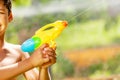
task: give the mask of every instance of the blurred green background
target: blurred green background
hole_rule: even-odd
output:
[[[52,66],[51,69],[52,80],[70,80],[65,78],[78,78],[89,77],[91,78],[103,76],[107,77],[113,75],[118,75],[120,72],[120,66],[119,62],[120,58],[119,54],[118,54],[105,62],[100,61],[99,63],[95,64],[94,63],[86,67],[87,66],[78,66],[76,72],[76,67],[77,63],[75,64],[69,59],[65,57],[66,50],[70,52],[76,50],[78,51],[78,53],[82,51],[82,50],[86,50],[96,48],[103,48],[107,46],[114,47],[113,45],[117,45],[119,48],[120,38],[120,14],[119,16],[120,11],[119,4],[120,6],[120,1],[118,0],[24,0],[14,0],[13,3],[13,8],[12,8],[14,16],[14,20],[10,23],[6,33],[6,40],[11,43],[18,44],[22,44],[25,40],[29,38],[33,35],[35,31],[44,25],[53,22],[57,20],[64,20],[68,21],[68,26],[56,40],[57,46],[57,63]],[[18,79],[20,80],[25,79],[21,75]],[[106,50],[105,52],[100,54],[106,54]],[[88,57],[94,56],[91,52],[91,56]],[[75,57],[79,59],[79,56]],[[71,54],[75,55],[74,52]],[[117,52],[113,54],[120,53],[118,52]],[[80,65],[79,61],[75,61],[78,62]],[[73,79],[71,80],[76,80],[77,79]]]

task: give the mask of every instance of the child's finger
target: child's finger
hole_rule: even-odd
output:
[[[53,57],[56,57],[56,53],[48,52],[47,54],[45,53],[42,55],[47,58]]]
[[[51,63],[55,63],[56,61],[56,57],[54,56],[55,57],[50,57],[50,59]]]
[[[46,43],[44,44],[39,48],[42,50],[46,47],[49,47],[49,44]]]
[[[44,48],[45,51],[52,51],[50,52],[54,51],[53,48],[49,47]]]
[[[56,53],[54,52],[55,53],[51,52],[46,53],[50,56],[56,56]]]
[[[57,46],[56,48],[56,44],[53,48],[53,50],[56,50]]]
[[[45,47],[43,51],[46,53],[52,52],[50,53],[54,54],[55,52],[56,51],[52,49],[54,48],[48,47],[46,47],[46,49]]]

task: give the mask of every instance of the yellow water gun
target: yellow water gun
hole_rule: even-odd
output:
[[[24,42],[21,46],[22,51],[27,52],[32,52],[42,45],[42,44],[47,43],[52,47],[54,48],[55,46],[55,41],[54,43],[55,37],[56,39],[67,25],[68,24],[67,21],[56,21],[53,23],[51,23],[44,26],[35,32],[35,35],[31,36],[33,37],[29,39]]]

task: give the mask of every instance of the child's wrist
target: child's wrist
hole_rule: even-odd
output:
[[[47,70],[49,68],[47,67],[41,67],[41,69],[43,69]]]
[[[29,57],[28,59],[28,63],[33,67],[35,67],[34,64],[33,64],[31,59]]]
[[[31,58],[30,58],[28,58],[29,63],[31,64],[33,68],[39,66],[35,63],[34,62]]]

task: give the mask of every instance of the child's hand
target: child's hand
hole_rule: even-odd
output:
[[[45,58],[49,58],[49,61],[45,63],[40,67],[43,68],[47,68],[56,62],[56,52],[55,54],[56,46],[54,49],[50,47],[49,46],[48,44],[44,49],[43,52]]]
[[[49,62],[52,57],[48,56],[51,55],[51,56],[56,53],[53,51],[51,51],[50,46],[49,48],[48,44],[45,44],[43,45],[39,48],[31,55],[30,59],[31,63],[34,67],[43,65],[45,63]],[[50,49],[50,50],[49,51],[49,49]]]

